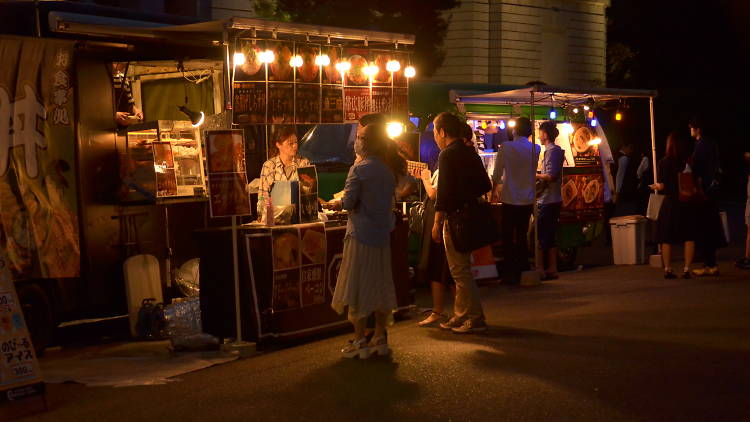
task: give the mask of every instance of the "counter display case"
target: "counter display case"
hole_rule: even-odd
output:
[[[161,120],[129,126],[118,134],[118,148],[120,155],[120,170],[123,186],[120,197],[123,202],[154,201],[160,199],[195,197],[204,198],[206,191],[205,182],[204,159],[199,130],[193,127],[189,121],[174,121]]]

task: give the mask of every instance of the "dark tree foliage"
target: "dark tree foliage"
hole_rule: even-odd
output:
[[[430,77],[442,63],[445,55],[441,47],[447,31],[448,21],[443,13],[458,6],[460,0],[369,0],[365,1],[349,0],[263,0],[256,2],[256,12],[259,16],[302,23],[306,23],[409,34],[417,36],[412,60],[421,75]]]
[[[657,89],[659,93],[656,103],[656,117],[658,151],[663,152],[664,139],[670,130],[686,128],[687,119],[696,114],[704,115],[715,128],[713,138],[718,139],[726,172],[730,173],[726,185],[728,195],[733,191],[741,193],[746,179],[742,176],[742,150],[746,149],[749,136],[744,126],[750,103],[744,93],[747,82],[750,35],[747,25],[750,20],[750,1],[726,0],[700,1],[672,0],[612,0],[611,7],[607,10],[608,22],[607,80],[610,87]],[[638,125],[648,125],[648,105],[630,111],[637,113]],[[648,126],[632,133],[648,133]],[[630,139],[637,142],[643,139]]]

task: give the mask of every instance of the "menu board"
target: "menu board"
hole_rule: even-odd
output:
[[[245,161],[244,135],[242,130],[221,130],[206,132],[206,141],[208,165],[209,195],[209,203],[212,218],[239,215],[247,215],[251,214],[249,197],[246,191],[247,179]]]
[[[271,231],[272,242],[273,272],[272,306],[273,312],[280,312],[325,303],[325,273],[327,250],[325,228],[323,222],[282,227],[274,227]]]
[[[8,265],[7,257],[4,252],[0,252],[0,405],[7,402],[11,402],[44,394],[44,385],[39,366],[21,308]]]
[[[366,48],[348,48],[304,42],[294,42],[270,40],[237,39],[234,50],[245,54],[245,62],[234,67],[233,106],[234,124],[250,124],[254,123],[277,124],[295,123],[302,124],[355,122],[364,115],[372,113],[381,113],[406,116],[408,108],[408,80],[403,73],[409,61],[408,52],[381,50]],[[274,61],[265,65],[260,60],[260,54],[267,50],[274,52]],[[398,72],[387,71],[387,65],[392,59],[400,63]],[[335,66],[344,60],[351,65],[347,71],[339,71]],[[376,65],[379,71],[371,76],[366,75],[365,68]],[[328,65],[315,61],[322,54],[328,55]],[[291,66],[290,60],[298,55],[301,61],[298,67]]]

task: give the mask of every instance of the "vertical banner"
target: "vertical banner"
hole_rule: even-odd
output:
[[[282,227],[275,227],[271,230],[272,242],[273,271],[272,306],[274,312],[285,311],[313,305],[318,305],[326,303],[326,267],[327,247],[324,223],[311,223]]]
[[[0,253],[0,407],[5,403],[40,395],[44,393],[44,386],[38,362],[35,355],[34,350],[12,279],[7,255]]]
[[[73,42],[3,38],[0,42],[0,148],[0,248],[6,252],[9,266],[15,278],[63,278],[80,276],[80,255],[75,167]]]
[[[236,129],[232,130],[206,131],[206,142],[208,165],[209,197],[209,204],[212,217],[220,217],[244,215],[251,215],[249,197],[246,191],[247,179],[245,161],[244,132]]]

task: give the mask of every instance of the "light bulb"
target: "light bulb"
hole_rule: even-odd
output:
[[[590,123],[592,127],[596,127],[598,124],[598,123],[597,119],[592,119]]]
[[[404,76],[408,78],[411,78],[415,76],[416,75],[416,71],[414,67],[412,66],[407,66],[404,70]]]
[[[330,59],[328,55],[324,54],[316,56],[315,60],[315,64],[318,66],[322,67],[327,66],[330,64]]]
[[[481,125],[482,129],[486,129],[487,127],[487,123],[486,121],[482,121]]]
[[[397,122],[388,122],[386,126],[386,131],[388,135],[391,139],[393,139],[397,137],[403,133],[404,129],[403,125],[401,123]]]
[[[619,111],[617,111],[615,115],[615,120],[617,121],[621,121],[622,119],[622,113]]]
[[[386,70],[389,72],[397,72],[399,71],[401,67],[400,63],[396,60],[391,60],[387,62],[386,66]]]
[[[342,74],[350,70],[351,66],[351,63],[347,61],[343,61],[336,64],[335,67]]]
[[[585,111],[589,111],[590,109],[591,108],[587,105],[584,105],[583,107]]]
[[[594,146],[592,145],[597,145],[601,144],[602,141],[601,138],[597,137],[593,138],[588,142],[588,145]]]
[[[549,117],[551,120],[555,120],[557,116],[557,114],[554,108],[550,111],[549,116]]]
[[[260,63],[272,63],[275,59],[275,55],[273,51],[271,50],[266,50],[262,52],[258,55]]]
[[[499,128],[502,130],[505,130],[506,126],[505,121],[501,120],[499,124]]]
[[[366,76],[373,77],[379,72],[379,67],[373,64],[368,66],[364,67],[363,71]]]
[[[513,128],[516,126],[516,121],[512,119],[508,123],[508,127]]]
[[[579,109],[580,108],[577,107],[573,108],[573,112],[574,114],[578,114],[579,113]]]
[[[246,61],[246,59],[245,55],[241,52],[235,52],[233,56],[233,62],[235,66],[239,66],[243,65]]]
[[[290,59],[290,66],[295,67],[299,67],[303,65],[303,58],[297,54]]]

